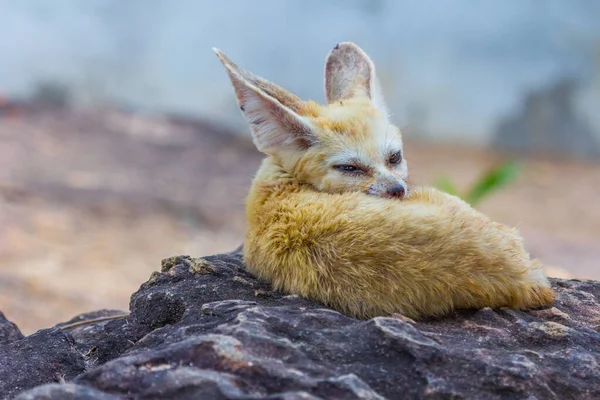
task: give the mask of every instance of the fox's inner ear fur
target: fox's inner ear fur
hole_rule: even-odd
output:
[[[278,86],[239,67],[228,58],[218,49],[213,50],[226,69],[236,94],[238,104],[245,118],[250,125],[252,130],[254,144],[259,151],[272,155],[283,150],[304,150],[313,145],[316,140],[309,120],[299,114],[304,105],[301,99]]]
[[[368,55],[358,46],[350,41],[337,44],[327,57],[325,67],[325,88],[326,100],[328,104],[341,101],[355,97],[363,96],[367,96],[371,101],[375,107],[387,115],[387,110],[376,73],[374,64]]]

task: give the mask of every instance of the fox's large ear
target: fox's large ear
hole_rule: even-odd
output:
[[[252,128],[253,140],[258,150],[267,154],[272,154],[285,150],[305,150],[314,144],[316,139],[309,120],[298,113],[305,106],[301,99],[278,86],[266,80],[240,68],[219,50],[212,48],[226,69],[236,94],[239,106],[245,118]]]
[[[376,73],[374,64],[368,55],[358,46],[351,42],[344,42],[336,45],[332,51],[327,56],[325,67],[325,84],[326,100],[328,104],[359,96],[366,96],[371,99],[374,106],[387,115],[387,109]]]

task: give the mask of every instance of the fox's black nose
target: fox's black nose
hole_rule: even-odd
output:
[[[403,184],[397,184],[388,188],[387,193],[390,197],[398,198],[401,199],[405,196],[406,190]]]

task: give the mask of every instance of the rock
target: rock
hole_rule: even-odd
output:
[[[101,321],[97,318],[114,316],[116,312],[106,311],[80,316],[56,328],[12,341],[0,349],[0,367],[3,389],[12,388],[7,398],[21,391],[18,399],[240,399],[394,399],[398,398],[541,399],[600,399],[600,282],[571,280],[551,280],[559,298],[553,308],[525,312],[508,309],[466,310],[444,319],[416,322],[401,316],[380,318],[364,321],[349,318],[313,302],[274,291],[245,271],[239,252],[203,258],[175,257],[164,261],[162,271],[154,273],[130,299],[130,317]],[[51,365],[68,383],[51,383],[60,380],[44,369]],[[23,371],[34,366],[44,373],[35,379]],[[28,358],[36,346],[44,350],[43,357]],[[87,325],[73,326],[74,321],[97,320]]]
[[[79,400],[120,400],[122,397],[106,394],[94,389],[84,386],[67,383],[61,385],[51,384],[43,385],[29,391],[17,397],[20,399],[33,399],[40,400],[44,399]]]
[[[23,338],[23,335],[17,326],[12,322],[7,320],[2,312],[0,312],[0,346],[7,344],[16,340],[19,340]]]
[[[53,328],[39,331],[31,336],[13,341],[0,347],[0,394],[6,398],[10,398],[26,389],[50,382],[62,382],[69,381],[85,371],[84,357],[76,348],[74,339],[59,328]]]

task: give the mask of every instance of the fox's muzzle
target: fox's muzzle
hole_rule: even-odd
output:
[[[386,195],[392,198],[396,198],[401,199],[405,196],[406,192],[406,187],[402,184],[395,184],[397,185],[390,186],[387,190]]]

